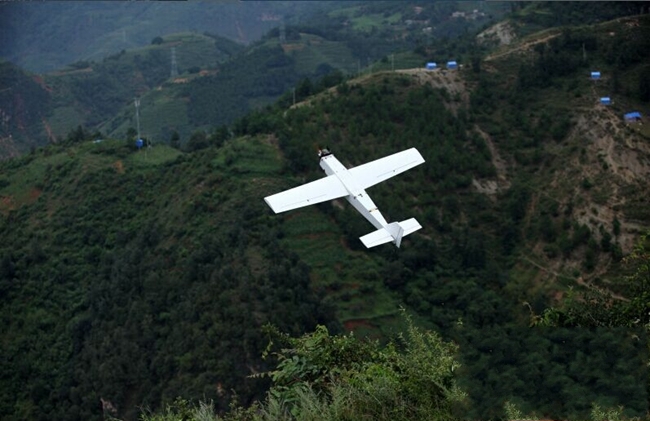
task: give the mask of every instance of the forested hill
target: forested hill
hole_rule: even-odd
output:
[[[634,292],[621,279],[630,269],[622,259],[650,226],[647,197],[650,169],[647,125],[623,122],[622,114],[633,108],[648,113],[643,76],[647,70],[648,16],[635,16],[591,26],[563,28],[527,36],[457,70],[389,69],[342,81],[330,88],[315,83],[306,93],[320,92],[294,104],[290,97],[238,120],[231,127],[193,136],[183,150],[160,144],[137,151],[131,139],[99,139],[80,127],[60,142],[0,164],[0,372],[0,417],[4,419],[136,419],[141,411],[161,409],[176,398],[213,400],[219,411],[226,411],[235,392],[243,404],[262,397],[268,383],[247,377],[268,367],[261,356],[267,342],[261,327],[269,322],[288,334],[299,335],[323,323],[333,332],[354,330],[359,337],[390,338],[401,326],[398,308],[403,304],[418,323],[459,344],[458,384],[468,393],[467,419],[501,418],[506,400],[549,417],[584,419],[594,403],[612,408],[622,404],[626,416],[642,416],[647,409],[645,343],[623,331],[592,332],[528,329],[531,319],[571,291],[607,290],[624,303]],[[427,163],[367,191],[390,221],[416,217],[424,228],[406,238],[400,250],[389,244],[367,251],[357,239],[373,228],[342,200],[275,216],[262,198],[319,177],[316,149],[327,144],[344,164],[352,166],[410,147],[417,147]],[[439,46],[422,49],[433,61]],[[601,106],[598,98],[610,95],[614,104]],[[596,83],[588,77],[595,68],[603,75]]]

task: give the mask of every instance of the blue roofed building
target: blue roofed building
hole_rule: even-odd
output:
[[[641,121],[642,117],[640,112],[636,111],[635,112],[631,112],[624,114],[625,121],[628,122],[636,122]]]

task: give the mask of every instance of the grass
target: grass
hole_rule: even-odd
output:
[[[380,28],[387,24],[393,24],[399,22],[401,19],[401,13],[395,13],[385,18],[382,14],[364,15],[356,18],[352,18],[351,22],[354,29],[360,31],[369,32],[375,27]]]
[[[301,73],[311,73],[315,72],[318,66],[323,63],[327,63],[334,67],[346,72],[350,72],[356,70],[356,62],[349,49],[343,43],[334,41],[329,41],[323,38],[313,35],[305,34],[301,34],[301,42],[302,48],[294,50],[297,71]]]
[[[362,6],[353,6],[355,7],[344,8],[338,9],[330,12],[327,14],[331,17],[335,17],[344,16],[348,18],[352,18],[356,13],[360,11],[361,7]]]
[[[344,323],[349,322],[352,329],[362,336],[379,337],[387,337],[395,326],[393,321],[398,319],[399,299],[383,286],[382,268],[377,261],[374,253],[356,252],[349,249],[342,243],[343,234],[336,224],[316,208],[306,208],[286,215],[283,223],[284,245],[295,253],[311,267],[314,287],[322,287],[329,291],[328,295],[336,308],[337,318]],[[350,217],[361,217],[353,211],[349,210]]]
[[[73,106],[67,106],[55,108],[52,116],[48,119],[48,123],[55,134],[63,135],[76,127],[83,118],[81,112]]]
[[[176,97],[176,88],[167,85],[160,90],[151,90],[141,98],[140,115],[140,124],[142,136],[156,143],[169,141],[171,130],[177,130],[183,139],[189,137],[191,133],[190,125],[187,115],[187,106],[185,101]],[[121,138],[125,136],[128,129],[137,127],[134,105],[130,106],[117,116],[102,125],[101,130],[111,137]]]
[[[7,171],[0,184],[0,197],[6,198],[0,204],[0,211],[5,211],[35,202],[41,194],[42,187],[53,170],[69,172],[74,172],[76,180],[88,173],[110,168],[117,159],[113,153],[113,149],[122,145],[120,141],[105,141],[100,144],[96,144],[92,142],[85,142],[63,150],[56,146],[51,146],[45,149],[38,150],[35,155],[22,158],[22,163],[15,171]]]
[[[395,54],[391,57],[387,57],[385,61],[379,61],[372,64],[372,71],[388,71],[393,69],[393,65],[395,70],[417,68],[424,68],[426,61],[421,55],[410,52],[401,53]],[[438,63],[439,67],[442,63]]]
[[[125,164],[141,167],[147,166],[158,165],[175,160],[181,153],[181,152],[173,148],[163,145],[156,145],[150,148],[145,147],[140,150],[129,155],[125,160]]]
[[[344,8],[333,11],[328,14],[331,17],[337,17],[344,16],[351,22],[353,30],[364,31],[371,31],[373,26],[380,28],[388,24],[394,24],[400,22],[402,18],[401,13],[395,13],[385,18],[382,13],[370,14],[359,13],[362,11],[362,6],[354,6],[356,7]]]
[[[252,138],[246,137],[227,143],[223,147],[223,152],[213,161],[213,165],[218,168],[223,168],[227,167],[239,176],[246,174],[258,176],[263,175],[277,174],[282,171],[283,163],[277,150],[268,142],[261,138]]]

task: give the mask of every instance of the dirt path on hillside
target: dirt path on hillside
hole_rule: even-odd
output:
[[[502,158],[497,148],[490,135],[483,131],[480,127],[475,125],[475,130],[481,135],[485,142],[489,150],[492,157],[492,163],[495,167],[497,174],[497,179],[507,185],[506,189],[510,184],[507,178],[507,165],[506,161]]]
[[[622,301],[629,301],[629,299],[619,294],[614,293],[610,290],[601,288],[594,285],[590,282],[582,277],[575,278],[560,274],[557,272],[534,261],[527,256],[521,256],[520,259],[525,261],[539,269],[549,274],[553,275],[556,279],[560,277],[568,278],[574,281],[579,285],[592,290],[605,294],[610,294],[612,298]],[[592,274],[589,278],[597,278],[606,273],[609,266],[609,263],[596,273]]]
[[[58,71],[50,73],[49,75],[52,76],[62,76],[80,74],[85,73],[89,73],[94,71],[92,67],[86,67],[86,68],[67,70]]]
[[[538,44],[547,42],[552,39],[558,37],[561,33],[554,33],[541,38],[524,42],[515,47],[502,52],[492,54],[486,57],[484,61],[491,61],[499,58],[505,56],[512,54],[519,51],[526,50],[535,45]]]
[[[496,179],[473,179],[472,184],[478,192],[489,195],[493,195],[509,188],[511,184],[508,178],[507,170],[508,166],[507,162],[503,159],[498,149],[490,135],[483,131],[479,126],[475,125],[474,129],[483,139],[490,152],[492,165],[496,168]]]

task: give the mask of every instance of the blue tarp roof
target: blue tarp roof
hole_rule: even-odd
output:
[[[631,113],[627,113],[624,115],[625,119],[641,118],[641,116],[640,112],[629,112]]]
[[[592,79],[594,77],[600,77],[601,75],[599,71],[592,71],[591,74]]]
[[[426,64],[426,68],[430,69],[431,68],[436,68],[437,66],[438,65],[434,62],[429,62]]]

